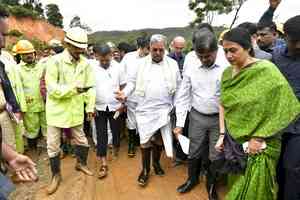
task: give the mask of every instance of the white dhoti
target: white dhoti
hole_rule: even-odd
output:
[[[169,157],[173,157],[172,133],[170,118],[169,113],[169,109],[162,109],[154,112],[148,113],[149,112],[140,113],[136,112],[136,116],[140,138],[140,143],[143,144],[147,143],[158,130],[160,130],[166,154]]]
[[[127,128],[131,130],[136,129],[137,129],[136,114],[136,109],[137,103],[132,101],[127,101],[126,106],[127,104],[127,118],[126,122]]]

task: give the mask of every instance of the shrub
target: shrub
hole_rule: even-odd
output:
[[[13,29],[14,30],[10,30],[8,33],[9,36],[18,37],[19,37],[23,36],[23,32],[22,34],[19,30]]]
[[[29,17],[35,19],[39,17],[39,15],[36,11],[32,10],[31,10],[20,5],[16,5],[18,6],[11,6],[10,5],[9,10],[11,14],[12,15],[18,18],[25,17]]]

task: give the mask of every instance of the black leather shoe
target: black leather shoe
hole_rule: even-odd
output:
[[[208,187],[208,199],[211,200],[218,200],[218,197],[215,185],[213,184],[209,186]]]
[[[138,184],[143,187],[147,185],[149,178],[149,173],[144,170],[143,169],[138,178]]]
[[[153,164],[154,171],[156,175],[160,176],[164,176],[165,174],[164,170],[162,169],[159,163],[154,163],[156,164]]]
[[[182,185],[177,188],[177,191],[180,193],[184,193],[188,192],[194,188],[195,186],[199,184],[199,181],[193,181],[189,179],[189,180]]]

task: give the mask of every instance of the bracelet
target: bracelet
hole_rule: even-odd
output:
[[[219,134],[224,136],[226,134],[223,132],[219,132],[221,133]]]

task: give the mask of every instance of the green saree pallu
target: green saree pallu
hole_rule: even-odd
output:
[[[292,122],[297,119],[300,113],[300,104],[293,92],[287,81],[280,72],[275,65],[268,61],[260,60],[242,69],[237,75],[233,76],[233,67],[227,68],[223,73],[221,85],[221,103],[224,107],[225,123],[229,133],[240,145],[254,137],[262,138],[267,142],[267,147],[262,153],[255,155],[249,155],[245,172],[235,177],[229,192],[226,197],[226,200],[277,200],[276,166],[280,155],[281,143],[281,131],[285,128]]]

